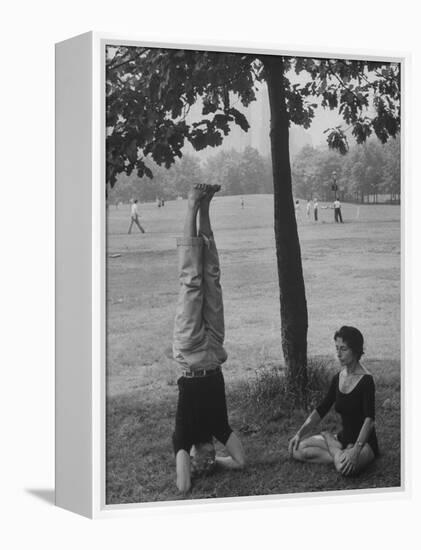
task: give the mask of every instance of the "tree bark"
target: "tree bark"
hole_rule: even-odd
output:
[[[274,224],[280,297],[281,331],[282,347],[291,390],[296,391],[297,398],[305,405],[307,384],[307,342],[308,316],[300,248],[292,192],[289,147],[289,120],[286,105],[284,86],[284,70],[282,57],[266,56],[262,59],[265,69],[269,98],[271,120],[270,125],[270,132],[274,195]]]

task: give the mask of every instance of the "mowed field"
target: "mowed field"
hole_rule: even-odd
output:
[[[364,363],[374,376],[377,384],[377,421],[382,457],[359,478],[343,480],[329,467],[297,464],[287,460],[286,443],[305,417],[305,411],[284,411],[276,394],[259,401],[264,415],[255,410],[256,402],[253,387],[269,379],[265,375],[282,364],[279,301],[273,227],[273,198],[269,195],[245,196],[245,207],[241,210],[240,197],[216,197],[211,212],[214,232],[220,255],[226,324],[226,346],[229,356],[224,368],[231,425],[239,432],[247,452],[249,465],[245,471],[233,473],[218,471],[212,476],[197,480],[187,498],[200,498],[396,486],[400,485],[400,208],[396,206],[342,204],[344,224],[334,224],[332,209],[319,208],[319,223],[306,218],[304,200],[297,216],[309,314],[308,350],[310,358],[333,372],[338,368],[334,355],[333,332],[343,324],[356,325],[367,339]],[[168,357],[178,290],[175,238],[181,234],[187,201],[170,201],[162,209],[153,204],[140,204],[141,222],[147,232],[143,235],[135,227],[131,235],[127,234],[130,218],[128,205],[109,208],[107,227],[107,503],[121,503],[178,499],[174,481],[174,461],[171,442],[177,396],[177,367]],[[326,421],[334,426],[337,418],[332,414]],[[272,418],[269,411],[275,409],[278,413]]]

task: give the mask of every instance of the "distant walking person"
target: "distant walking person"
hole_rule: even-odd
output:
[[[314,221],[318,222],[318,203],[317,198],[315,198],[313,199],[313,203]]]
[[[219,260],[209,217],[209,206],[214,193],[220,189],[219,185],[196,184],[189,192],[187,214],[185,221],[183,237],[177,240],[180,290],[174,326],[173,343],[173,356],[183,371],[177,382],[179,391],[173,442],[176,464],[177,488],[184,493],[191,488],[191,471],[195,464],[199,467],[205,463],[205,470],[210,470],[215,463],[228,468],[242,468],[245,463],[244,452],[240,441],[229,425],[227,411],[224,380],[221,365],[228,359],[224,346],[224,318]],[[230,457],[215,457],[213,437],[222,443]],[[197,228],[197,214],[200,221]]]
[[[310,219],[311,211],[311,201],[309,200],[307,200],[306,209],[306,214],[308,219]]]
[[[336,199],[333,204],[334,204],[334,214],[335,222],[338,223],[343,223],[343,221],[341,211],[341,204],[339,200],[337,199]]]
[[[137,205],[138,199],[134,200],[132,205],[131,208],[131,220],[128,232],[128,234],[130,234],[134,223],[135,224],[136,224],[141,232],[146,233],[144,229],[141,225],[139,221],[139,214]]]
[[[241,202],[240,200],[241,208],[242,209],[244,209],[244,199],[245,198],[241,197]]]

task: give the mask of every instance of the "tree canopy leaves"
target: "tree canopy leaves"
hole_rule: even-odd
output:
[[[107,182],[113,186],[119,173],[123,172],[130,175],[134,169],[139,177],[154,175],[146,162],[148,158],[158,165],[168,168],[183,155],[183,147],[187,141],[197,150],[219,146],[235,124],[245,131],[249,131],[249,122],[241,109],[256,100],[256,93],[267,78],[262,61],[264,56],[254,54],[151,48],[127,46],[108,46],[107,50],[106,69]],[[285,74],[283,80],[289,121],[309,129],[318,108],[337,109],[347,126],[327,129],[327,141],[330,148],[346,153],[349,148],[347,133],[351,131],[357,142],[362,144],[373,132],[383,144],[392,136],[396,136],[400,128],[400,80],[399,65],[383,62],[282,57]]]

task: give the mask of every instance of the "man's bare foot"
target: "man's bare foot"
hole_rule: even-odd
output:
[[[207,197],[207,189],[209,186],[205,184],[196,184],[189,190],[188,195],[188,201],[189,205],[194,206],[199,206],[201,200]]]
[[[211,200],[216,192],[220,191],[221,187],[220,185],[215,184],[213,185],[208,185],[207,194],[209,201]]]
[[[221,188],[221,186],[216,184],[215,185],[207,184],[199,184],[202,188],[204,187],[206,192],[206,196],[202,198],[201,205],[205,205],[209,204],[213,197],[216,192],[218,192]]]
[[[208,203],[210,202],[216,192],[217,192],[221,189],[221,185],[216,185],[197,183],[190,190],[188,194],[188,198],[189,204],[193,206],[197,206],[203,202]]]

